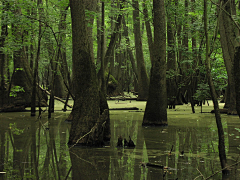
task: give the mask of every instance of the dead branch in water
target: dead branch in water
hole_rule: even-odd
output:
[[[51,93],[45,89],[43,89],[39,84],[39,88],[48,95],[52,94]],[[54,100],[55,99],[65,104],[65,101],[58,97],[54,96]],[[74,107],[68,104],[66,104],[69,108],[73,108]]]
[[[227,166],[224,168],[218,171],[206,178],[205,179],[201,172],[197,169],[201,175],[197,176],[194,180],[195,180],[200,177],[203,177],[204,180],[207,180],[211,178],[217,174],[223,171],[224,170],[236,165],[238,165],[240,162],[240,161],[237,162],[229,166]]]

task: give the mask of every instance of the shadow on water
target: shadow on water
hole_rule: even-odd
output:
[[[74,147],[69,150],[67,144],[70,125],[64,122],[69,113],[65,113],[57,111],[51,119],[47,119],[47,115],[43,115],[41,119],[30,117],[30,113],[26,112],[18,113],[0,113],[0,119],[1,123],[0,130],[0,179],[81,179],[85,180],[90,179],[129,180],[127,179],[146,180],[150,179],[183,180],[202,179],[201,174],[205,179],[221,169],[218,154],[218,142],[216,122],[213,114],[206,113],[202,114],[198,112],[201,110],[196,107],[196,113],[192,115],[190,106],[180,106],[175,110],[168,110],[168,119],[169,125],[166,127],[141,127],[145,102],[123,102],[117,103],[113,101],[109,101],[110,108],[123,107],[139,107],[140,111],[110,111],[112,137],[110,147],[98,148],[84,148]],[[239,152],[240,136],[240,124],[238,116],[232,116],[222,115],[222,120],[225,133],[225,141],[227,157],[229,165],[233,164],[240,160]],[[136,148],[116,148],[118,136],[128,139],[129,135],[136,145]],[[231,179],[229,180],[239,179],[240,175],[238,165],[232,167],[231,175],[223,178],[221,172],[208,179]],[[156,165],[165,166],[165,169],[153,167],[141,166],[145,163],[150,163]],[[202,109],[210,112],[211,108],[206,106]]]

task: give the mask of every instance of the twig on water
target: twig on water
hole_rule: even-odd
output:
[[[196,167],[197,171],[201,174],[194,179],[195,180],[200,177],[204,177],[202,178],[205,180],[204,176],[198,168],[197,169]]]
[[[203,177],[204,179],[205,180],[207,180],[219,173],[226,169],[227,169],[240,163],[240,161],[237,162],[229,166],[227,166],[224,168],[218,171],[206,178],[204,178],[204,177],[201,172],[197,169],[201,175],[197,176],[194,180],[195,180],[200,177]]]

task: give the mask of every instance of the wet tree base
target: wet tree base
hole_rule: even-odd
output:
[[[129,97],[119,97],[121,98],[117,97],[107,97],[107,100],[115,100],[120,101],[133,100],[137,100],[137,98]]]
[[[127,107],[125,108],[112,108],[108,110],[139,110],[139,108],[135,107]]]
[[[147,123],[142,123],[142,126],[146,126],[155,127],[163,127],[168,126],[167,122],[165,123],[151,123],[145,122]]]
[[[236,110],[233,111],[229,111],[229,109],[219,109],[221,114],[235,115],[238,115]],[[211,113],[215,113],[215,110],[212,110]]]
[[[68,145],[70,149],[72,146],[75,147],[80,147],[85,148],[89,147],[90,148],[94,148],[105,147],[110,145],[110,141],[105,141],[101,142],[96,142],[95,144],[85,143],[74,143],[68,142]]]
[[[147,101],[147,98],[139,98],[135,99],[138,101]]]
[[[167,167],[160,165],[151,163],[147,163],[141,162],[141,166],[146,167],[151,167],[161,169],[169,169]]]
[[[27,108],[23,105],[18,105],[20,106],[14,105],[6,105],[0,108],[0,112],[21,112],[26,111],[25,108]]]

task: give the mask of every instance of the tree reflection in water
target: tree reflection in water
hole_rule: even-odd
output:
[[[29,113],[25,112],[21,113],[7,113],[1,114],[0,139],[0,171],[7,174],[0,175],[0,179],[105,179],[113,180],[124,179],[193,179],[199,176],[201,171],[205,178],[209,176],[220,169],[220,164],[218,156],[218,144],[217,129],[213,114],[202,114],[198,113],[192,114],[189,106],[184,108],[189,108],[189,112],[178,110],[179,111],[169,110],[169,127],[142,127],[143,112],[110,111],[112,136],[110,147],[94,148],[75,147],[70,149],[67,145],[70,125],[64,122],[69,113],[64,113],[56,112],[51,120],[44,116],[39,120],[33,117],[29,117]],[[227,155],[229,165],[234,164],[239,158],[239,149],[240,125],[238,117],[223,115],[223,126],[224,126]],[[121,135],[124,139],[130,136],[136,145],[136,148],[116,148],[117,138]],[[169,167],[168,169],[162,169],[151,167],[140,166],[141,162],[157,164]],[[240,175],[238,166],[234,166],[229,179],[237,179]],[[222,179],[221,172],[211,179]]]

